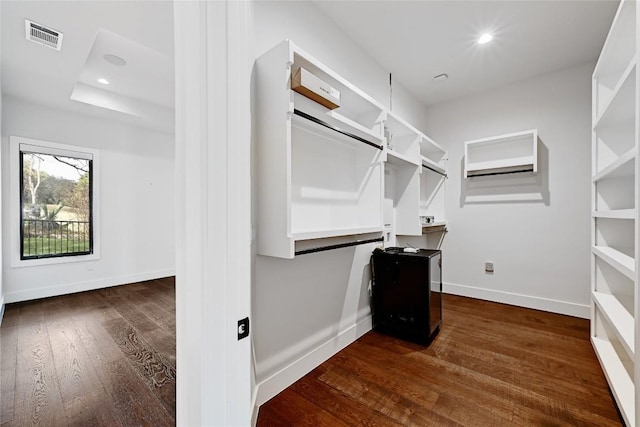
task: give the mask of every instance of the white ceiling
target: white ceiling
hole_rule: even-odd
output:
[[[517,1],[319,1],[315,3],[345,32],[386,70],[393,74],[393,80],[400,83],[427,106],[473,93],[487,90],[540,74],[590,62],[595,62],[602,47],[619,1]],[[494,38],[489,44],[479,45],[475,41],[484,32],[493,32]],[[449,74],[448,80],[437,82],[432,78],[441,73]]]
[[[400,83],[425,104],[429,105],[492,88],[539,74],[596,60],[617,6],[617,1],[315,1],[318,6]],[[172,131],[173,83],[173,6],[170,0],[142,1],[21,1],[1,0],[2,10],[2,93],[50,106],[132,123],[165,131]],[[61,52],[29,42],[24,37],[24,18],[60,31],[65,35]],[[104,53],[113,53],[125,58],[129,64],[119,68],[103,60]],[[476,45],[475,40],[484,31],[492,31],[496,38],[487,45]],[[111,84],[105,87],[94,82],[98,74],[110,75]],[[434,83],[433,76],[447,72],[449,80]]]
[[[12,1],[2,0],[2,93],[53,107],[126,122],[153,129],[171,132],[173,128],[174,81],[173,74],[173,5],[171,1]],[[61,52],[27,41],[24,36],[24,22],[26,18],[64,33]],[[116,54],[128,61],[125,66],[118,67],[104,60],[104,53]],[[105,86],[96,82],[97,77],[106,77],[111,83]]]

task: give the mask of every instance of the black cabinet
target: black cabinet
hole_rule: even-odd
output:
[[[421,344],[429,344],[439,331],[442,319],[441,250],[420,249],[417,253],[403,252],[403,248],[388,248],[384,250],[373,251],[372,260],[374,281],[373,288],[372,305],[374,329],[378,331]]]

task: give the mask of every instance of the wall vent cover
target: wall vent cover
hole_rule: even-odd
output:
[[[63,38],[63,34],[55,30],[29,20],[25,19],[25,38],[30,41],[60,51]]]

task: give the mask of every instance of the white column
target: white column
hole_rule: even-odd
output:
[[[251,423],[252,402],[251,337],[238,342],[236,326],[239,319],[249,316],[251,295],[250,152],[250,90],[251,54],[248,34],[251,2],[193,1],[175,1],[174,6],[176,78],[176,125],[177,263],[176,286],[177,334],[177,426],[245,426]]]

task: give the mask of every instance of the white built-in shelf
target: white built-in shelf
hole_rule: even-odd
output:
[[[637,148],[634,147],[625,153],[593,176],[593,183],[604,179],[613,178],[617,178],[625,176],[633,176],[635,168],[635,163],[634,161],[637,154]]]
[[[378,132],[373,131],[357,122],[346,117],[341,114],[335,110],[325,112],[326,116],[336,120],[336,127],[341,129],[344,124],[351,132],[378,144],[382,146],[383,139]]]
[[[595,211],[591,213],[594,218],[619,219],[625,219],[632,220],[636,218],[637,214],[636,209],[619,209],[617,210]]]
[[[622,76],[621,79],[614,88],[611,93],[607,103],[603,105],[600,115],[596,119],[593,126],[595,130],[626,122],[631,122],[634,120],[635,90],[636,82],[635,78],[636,64],[636,57],[634,56]]]
[[[537,173],[537,146],[538,140],[537,129],[480,139],[465,142],[464,178],[476,176],[502,174],[521,172]]]
[[[592,337],[591,341],[609,384],[625,421],[628,426],[635,426],[635,388],[633,380],[630,376],[620,359],[614,347],[609,340],[597,337]]]
[[[533,171],[534,158],[531,156],[525,156],[514,158],[468,163],[466,170],[467,177],[473,176],[486,175],[497,173],[522,172],[524,171],[529,172]]]
[[[387,158],[387,162],[399,166],[419,166],[420,164],[418,160],[414,156],[410,156],[405,154],[402,154],[390,149],[386,149]]]
[[[428,136],[422,133],[422,139],[420,145],[420,153],[422,157],[425,157],[434,162],[440,164],[440,162],[447,159],[447,151],[441,146]]]
[[[315,230],[306,232],[302,231],[293,232],[293,237],[297,240],[309,240],[314,239],[335,237],[342,236],[363,234],[379,232],[383,231],[383,226],[378,227],[356,228],[333,229],[323,230]]]
[[[446,226],[448,222],[444,221],[439,221],[441,222],[436,222],[429,224],[422,224],[422,227],[425,228],[432,228]]]
[[[591,249],[594,254],[631,279],[634,280],[635,272],[635,259],[613,248],[604,246],[595,246]]]
[[[296,241],[355,235],[383,231],[384,140],[383,127],[386,111],[382,105],[289,40],[285,40],[256,60],[256,78],[257,170],[260,186],[257,198],[257,254],[283,258],[294,258]],[[333,110],[292,89],[292,75],[301,67],[340,93],[339,107]]]
[[[592,172],[591,239],[593,255],[591,259],[591,284],[592,298],[591,341],[626,425],[635,426],[640,413],[640,407],[636,401],[640,379],[640,347],[637,339],[640,316],[639,277],[636,267],[639,246],[637,233],[638,209],[637,183],[638,179],[638,106],[639,88],[637,84],[639,48],[637,34],[639,18],[636,0],[621,0],[593,74],[592,85]]]
[[[430,215],[436,217],[440,220],[444,220],[444,187],[438,184],[442,177],[435,174],[423,174],[422,165],[426,165],[440,174],[446,175],[446,151],[432,140],[393,112],[387,111],[384,127],[385,138],[387,143],[385,148],[387,169],[385,173],[385,199],[387,220],[393,222],[393,232],[395,236],[422,236],[422,230],[419,220],[419,215]],[[432,193],[429,203],[423,203],[422,194]]]
[[[634,321],[633,316],[629,313],[615,296],[595,291],[593,294],[593,299],[601,313],[610,324],[615,332],[618,336],[619,340],[631,359],[635,354],[634,340]]]
[[[388,149],[410,160],[412,164],[420,164],[420,150],[421,132],[392,112],[387,112],[386,118],[384,122],[384,132]]]
[[[421,161],[423,166],[428,169],[433,171],[441,175],[443,178],[446,177],[447,172],[446,168],[442,166],[434,161],[424,156],[421,156]]]
[[[594,120],[599,117],[613,96],[616,87],[622,79],[620,78],[628,68],[629,63],[636,54],[636,1],[626,1],[621,2],[604,45],[593,74],[594,82]]]

